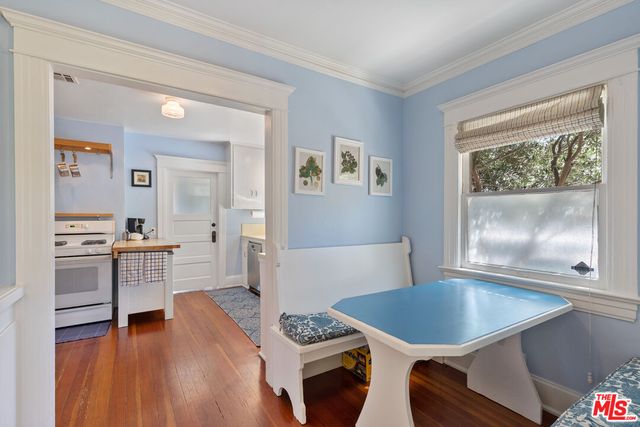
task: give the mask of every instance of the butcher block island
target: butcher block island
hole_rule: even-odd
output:
[[[141,240],[115,241],[112,250],[113,258],[117,260],[118,284],[117,288],[118,298],[118,327],[128,327],[128,314],[164,309],[165,320],[173,319],[173,250],[180,248],[180,244],[162,239],[146,239]]]
[[[144,240],[121,240],[114,242],[112,250],[113,256],[114,259],[118,258],[118,253],[131,252],[160,251],[171,251],[180,248],[180,244],[163,239],[148,239]]]

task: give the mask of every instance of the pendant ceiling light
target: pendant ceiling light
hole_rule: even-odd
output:
[[[162,105],[161,110],[162,115],[166,117],[176,119],[180,119],[184,117],[184,108],[180,104],[177,99],[170,97],[165,97],[166,102]]]

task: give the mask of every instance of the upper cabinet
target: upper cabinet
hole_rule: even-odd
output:
[[[228,207],[234,209],[264,210],[265,190],[265,156],[264,147],[235,144],[229,144],[227,156],[230,164],[228,200]]]

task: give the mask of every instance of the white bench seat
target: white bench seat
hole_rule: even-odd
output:
[[[408,238],[404,237],[400,243],[340,247],[286,250],[280,252],[275,294],[278,305],[277,313],[306,314],[325,312],[332,305],[344,298],[405,287],[413,285],[409,261],[410,243]],[[360,332],[354,334],[306,345],[300,345],[281,332],[277,320],[273,319],[270,329],[270,349],[267,358],[267,379],[278,397],[286,389],[292,404],[293,414],[301,424],[306,424],[306,408],[304,402],[303,380],[304,376],[303,370],[306,364],[333,357],[345,351],[368,344]]]

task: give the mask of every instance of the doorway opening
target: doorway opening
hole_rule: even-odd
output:
[[[245,232],[248,227],[256,234],[265,235],[265,112],[255,108],[241,109],[211,98],[68,67],[54,67],[54,142],[56,170],[54,181],[56,232],[56,327],[65,327],[55,332],[69,340],[68,328],[93,334],[93,328],[76,326],[111,320],[111,308],[120,308],[119,326],[126,326],[129,309],[140,306],[139,311],[164,307],[167,320],[172,317],[172,306],[164,306],[161,291],[149,291],[162,301],[155,305],[138,289],[122,289],[122,263],[115,262],[112,277],[108,268],[112,245],[157,242],[166,242],[180,246],[170,251],[168,293],[208,291],[229,287],[249,287],[247,272],[248,255]],[[107,267],[96,269],[95,278],[86,266],[97,264],[98,258],[107,260]]]

